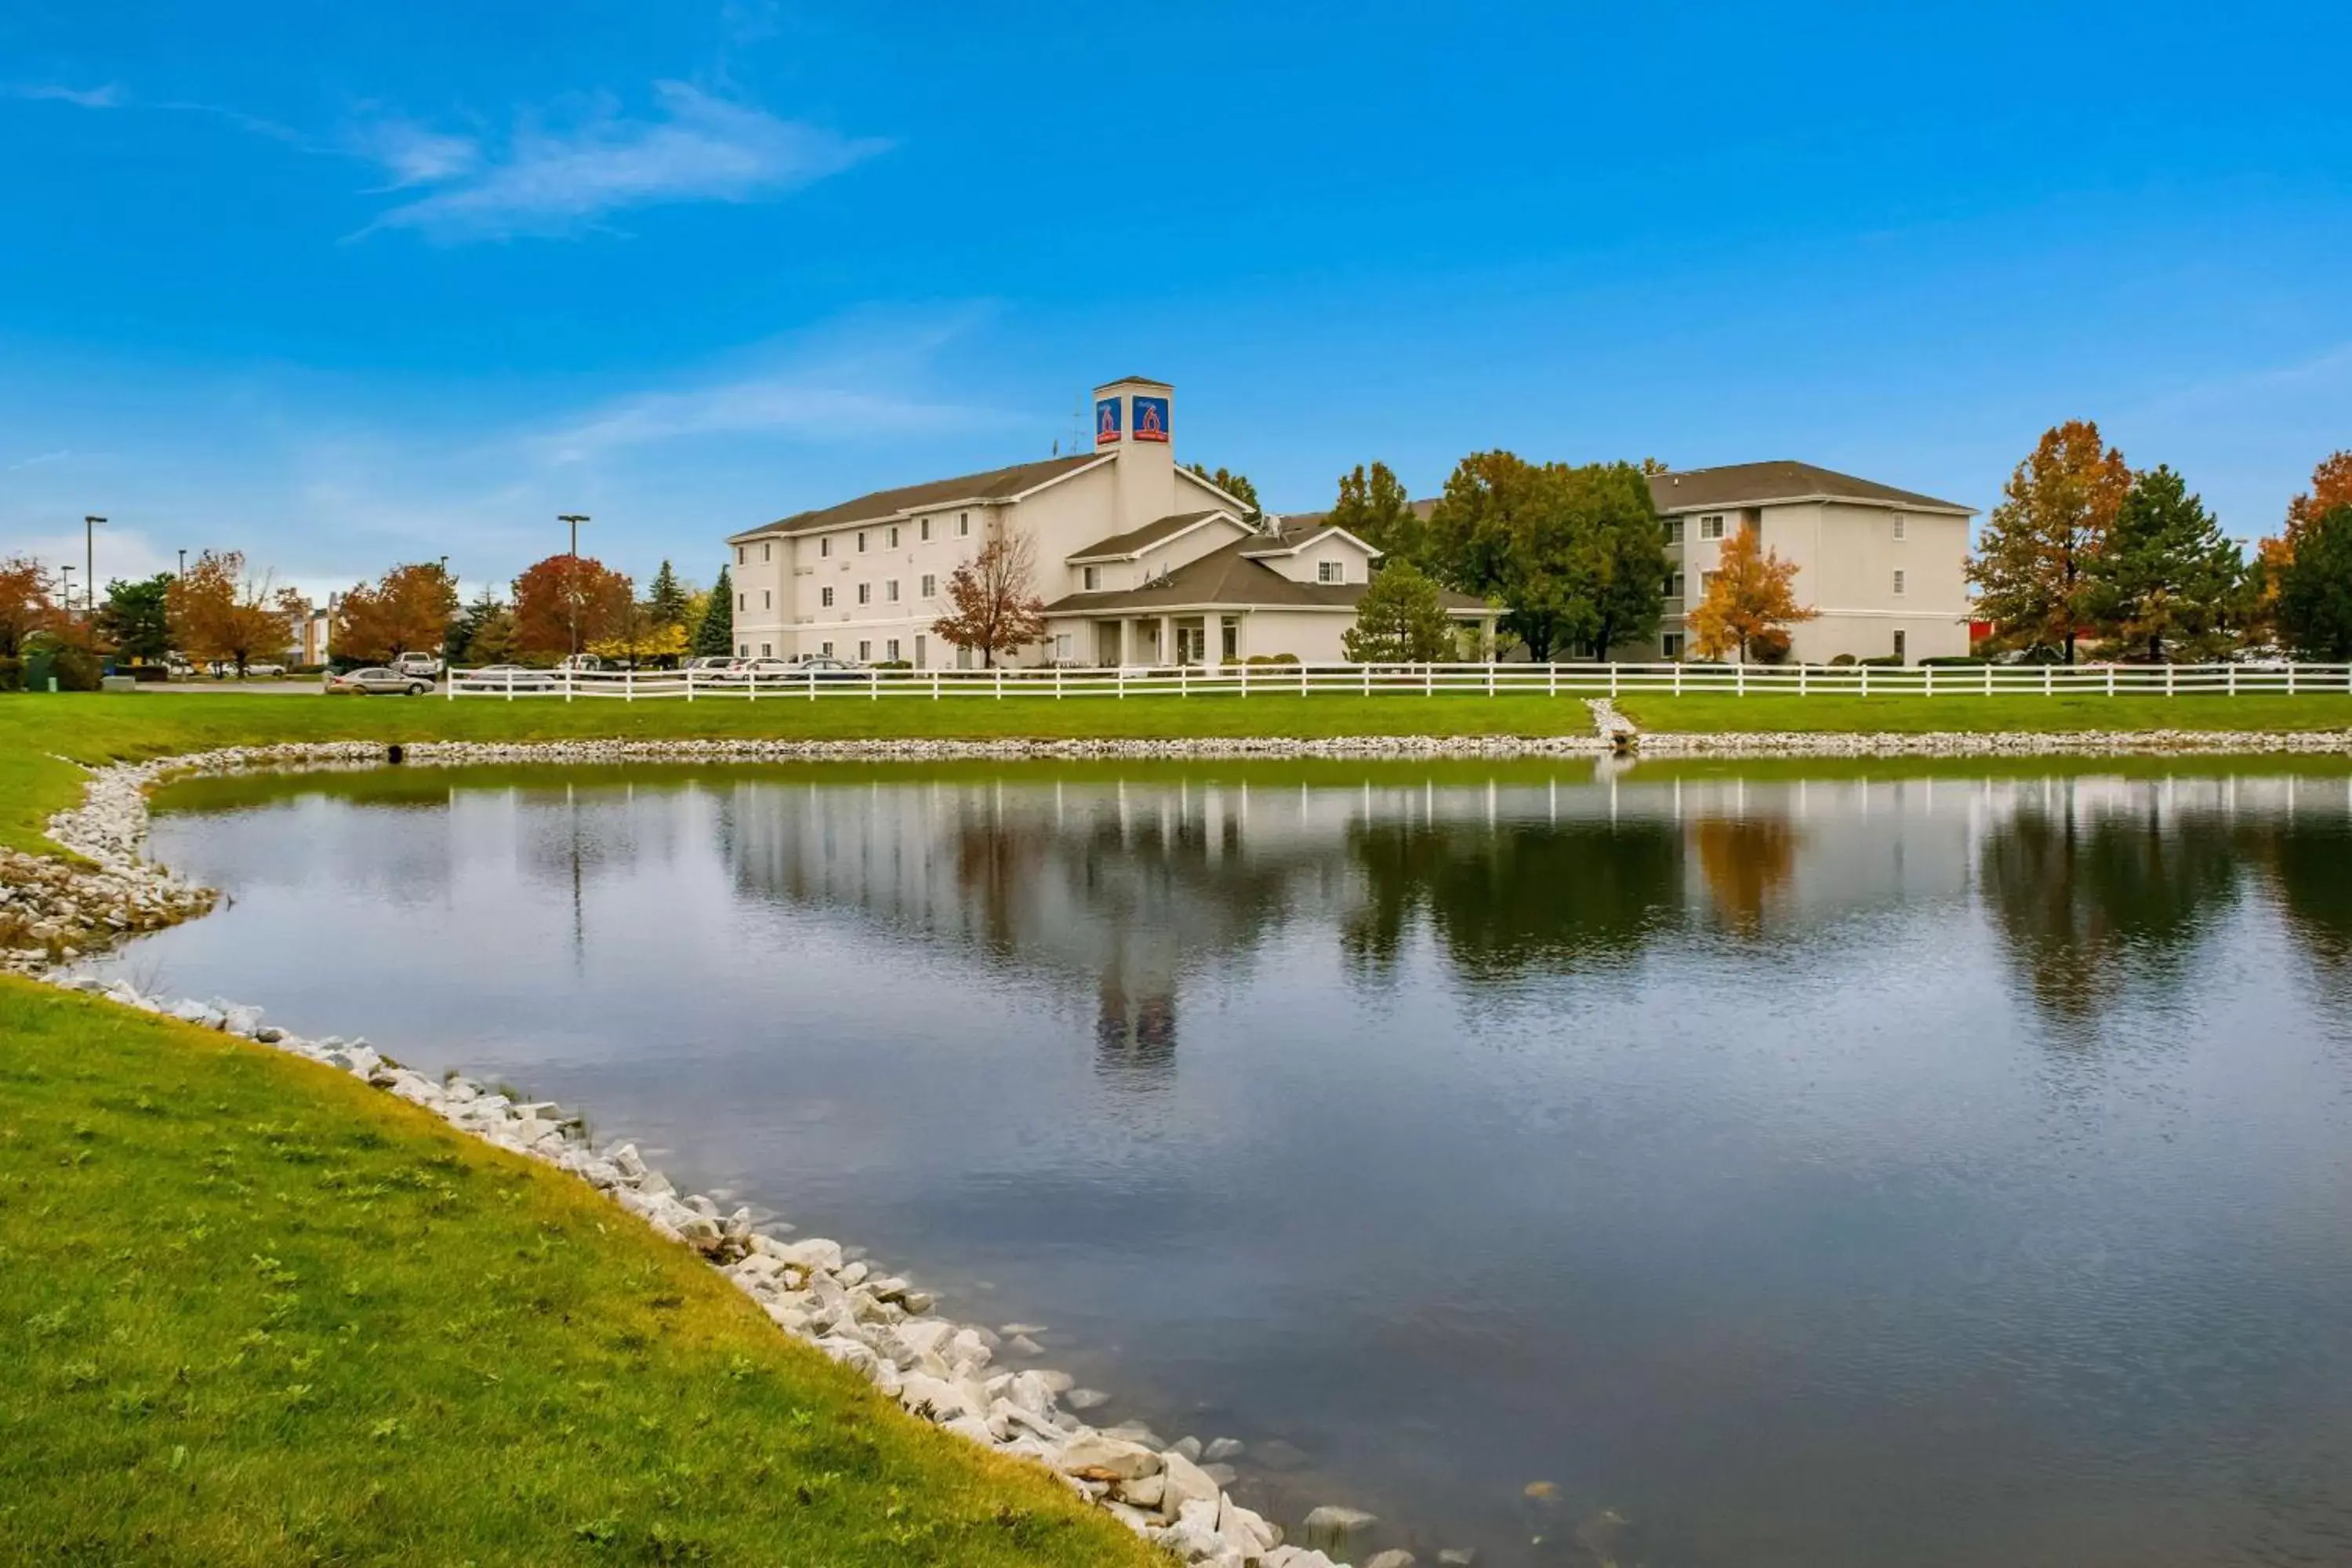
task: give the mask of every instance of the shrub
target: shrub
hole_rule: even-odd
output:
[[[1990,661],[1985,658],[1974,655],[1934,656],[1921,658],[1916,662],[1923,667],[1981,667]]]
[[[60,691],[89,692],[99,690],[104,668],[97,656],[84,648],[67,647],[57,648],[50,669]]]
[[[1906,660],[1893,654],[1865,658],[1855,662],[1862,666],[1878,668],[1903,668]]]
[[[1750,637],[1748,654],[1758,663],[1774,665],[1781,663],[1788,658],[1792,645],[1790,634],[1780,627],[1768,627]]]
[[[1245,662],[1249,665],[1257,667],[1271,666],[1296,666],[1300,662],[1296,655],[1286,652],[1274,655],[1251,655]]]
[[[14,691],[22,689],[24,669],[23,658],[10,656],[0,658],[0,691]]]
[[[1850,668],[1854,666],[1857,661],[1854,656],[1849,653],[1841,653],[1832,658],[1828,662],[1832,668]]]

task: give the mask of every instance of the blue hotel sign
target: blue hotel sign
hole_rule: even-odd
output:
[[[1098,446],[1115,443],[1121,439],[1121,404],[1117,397],[1097,400],[1096,415],[1096,441]]]
[[[1134,440],[1167,443],[1170,439],[1169,400],[1163,396],[1139,396],[1132,398],[1133,409]]]

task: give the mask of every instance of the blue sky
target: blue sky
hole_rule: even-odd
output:
[[[100,576],[168,566],[173,549],[228,546],[314,590],[445,552],[469,583],[501,582],[561,542],[558,511],[593,514],[583,546],[641,575],[666,554],[707,581],[726,531],[862,490],[1046,454],[1093,383],[1133,372],[1176,383],[1179,455],[1246,470],[1276,510],[1322,507],[1344,467],[1382,458],[1427,494],[1464,452],[1500,445],[1540,459],[1659,456],[1683,466],[1799,457],[1986,507],[2042,427],[2094,416],[2136,463],[2179,468],[2241,535],[2269,531],[2317,458],[2352,442],[2352,134],[2340,83],[2352,23],[2345,7],[1500,5],[865,6],[767,3],[109,5],[12,0],[0,24],[0,549],[79,559],[81,513],[105,512]]]

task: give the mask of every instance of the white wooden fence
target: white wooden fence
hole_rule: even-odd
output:
[[[1244,665],[971,670],[856,669],[753,675],[678,671],[451,671],[443,685],[447,699],[758,700],[840,699],[1245,697],[1255,695],[1338,695],[1537,694],[1572,697],[1649,693],[1781,696],[2159,695],[2352,692],[2352,665],[2265,663],[2195,665],[1998,666],[1762,666],[1758,665],[1549,663]]]

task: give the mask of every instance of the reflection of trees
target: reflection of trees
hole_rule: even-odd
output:
[[[1698,821],[1692,831],[1701,870],[1717,913],[1736,933],[1745,937],[1760,934],[1766,906],[1775,900],[1791,879],[1802,835],[1795,826],[1782,818],[1716,817]]]
[[[2272,822],[2257,829],[2256,858],[2266,869],[2288,931],[2299,941],[2324,978],[2352,983],[2352,826],[2340,818],[2315,823],[2305,819]]]
[[[1394,964],[1406,931],[1417,915],[1425,917],[1454,963],[1473,977],[1499,976],[1536,967],[1561,968],[1633,957],[1654,929],[1675,916],[1681,902],[1680,844],[1672,825],[1660,821],[1482,826],[1391,820],[1351,825],[1348,837],[1349,851],[1364,874],[1365,898],[1342,928],[1343,950],[1359,963],[1381,969]]]
[[[2211,917],[2228,906],[2236,893],[2236,863],[2228,826],[2216,817],[2190,815],[2162,823],[2152,802],[2132,809],[2080,807],[2071,801],[2055,810],[2024,810],[1989,834],[1980,863],[1988,901],[2037,1006],[2054,1018],[2081,1022],[2096,1015],[2138,973],[2170,983]]]

